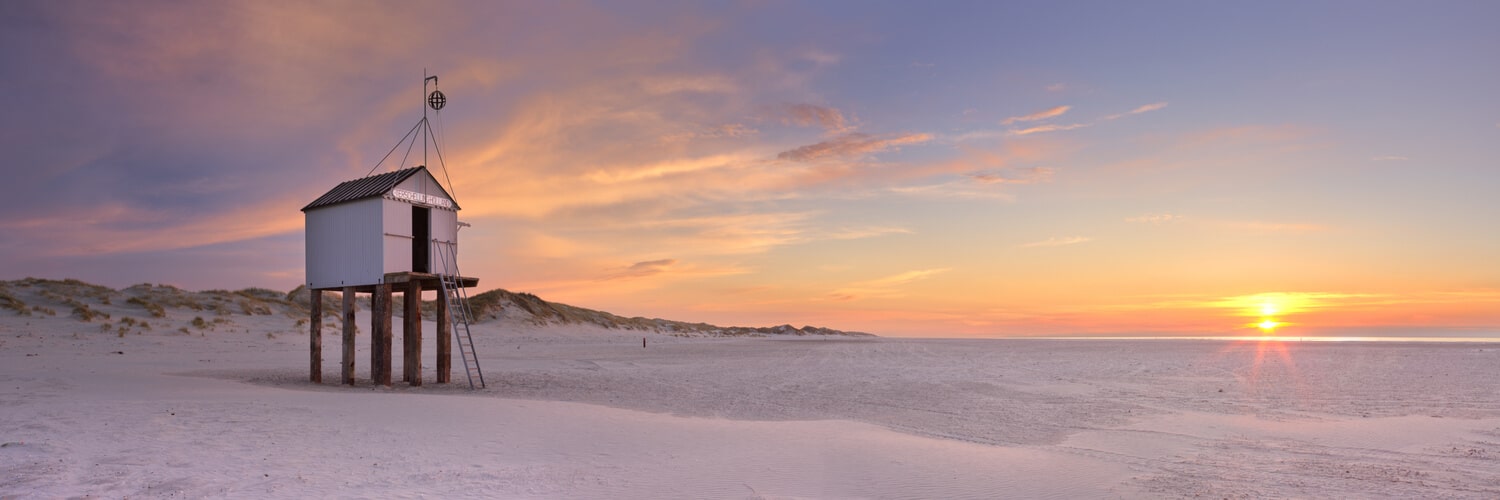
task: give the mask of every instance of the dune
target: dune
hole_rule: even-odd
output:
[[[808,328],[733,329],[624,318],[504,292],[475,328],[476,346],[491,384],[481,391],[459,384],[371,386],[363,363],[356,387],[307,382],[307,313],[297,295],[264,290],[190,292],[151,284],[116,290],[75,281],[21,280],[0,285],[0,498],[117,497],[866,498],[1496,498],[1500,488],[1500,345],[1482,343],[1359,342],[1319,343],[1182,340],[924,340],[829,334]],[[325,380],[337,380],[335,352],[325,352]],[[324,328],[332,347],[338,329]]]

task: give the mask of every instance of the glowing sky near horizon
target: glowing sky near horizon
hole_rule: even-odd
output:
[[[1500,2],[475,2],[243,2],[0,2],[0,79],[6,195],[0,198],[0,278],[69,277],[116,286],[160,281],[190,288],[295,287],[303,278],[302,206],[341,181],[363,176],[419,117],[422,70],[437,74],[450,103],[437,121],[463,221],[463,269],[482,283],[610,312],[730,325],[809,324],[892,335],[1243,334],[1500,332],[1500,98]]]

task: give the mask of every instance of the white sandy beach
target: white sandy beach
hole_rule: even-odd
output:
[[[575,326],[537,326],[509,320],[480,324],[475,338],[491,386],[472,392],[463,384],[433,385],[432,323],[427,323],[427,387],[370,387],[367,350],[361,335],[356,388],[337,385],[338,333],[325,327],[325,385],[307,383],[307,336],[286,315],[229,315],[212,328],[177,330],[196,315],[174,309],[161,319],[119,304],[95,306],[117,326],[134,314],[153,328],[104,333],[99,319],[0,312],[0,498],[122,497],[865,498],[1496,498],[1500,485],[1500,345],[1473,343],[1305,343],[1162,340],[937,340],[814,338],[685,338],[639,333]]]

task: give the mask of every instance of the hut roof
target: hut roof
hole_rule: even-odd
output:
[[[374,197],[382,196],[389,193],[404,181],[420,172],[431,178],[431,175],[424,166],[419,166],[343,182],[301,209],[304,212],[311,209]],[[458,208],[455,201],[454,209]]]

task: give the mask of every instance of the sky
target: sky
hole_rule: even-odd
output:
[[[194,289],[293,288],[304,280],[302,207],[340,182],[365,176],[422,116],[422,76],[435,73],[449,105],[431,117],[445,160],[432,168],[462,207],[461,266],[482,284],[619,314],[743,326],[811,325],[903,336],[1203,335],[1500,335],[1500,98],[1500,2],[878,2],[146,2],[0,1],[0,148],[7,156],[0,222],[0,279],[71,278],[119,287],[148,281]],[[374,173],[419,165],[420,161],[382,163]]]

